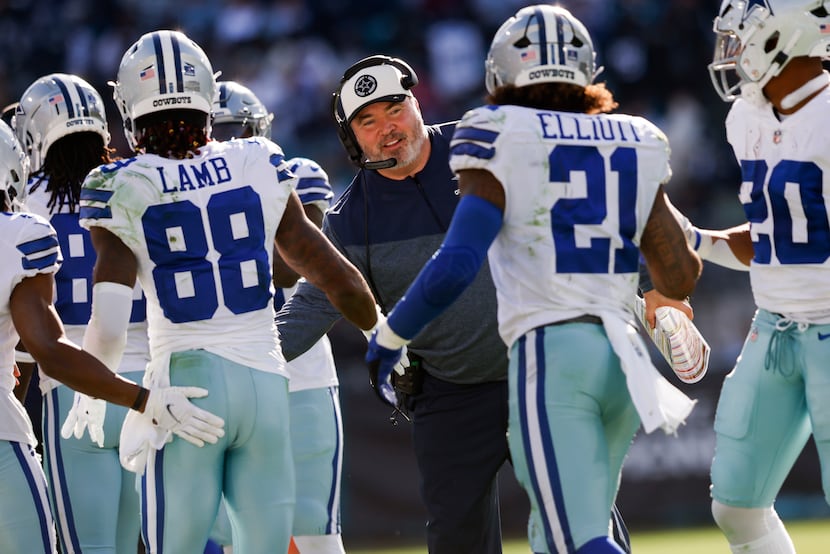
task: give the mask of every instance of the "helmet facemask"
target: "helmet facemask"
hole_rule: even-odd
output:
[[[4,122],[0,121],[0,190],[5,191],[12,207],[17,209],[22,205],[29,173],[29,159],[12,129]]]
[[[739,97],[751,100],[759,99],[764,102],[762,90],[769,81],[780,73],[792,58],[803,56],[826,58],[830,44],[830,15],[824,5],[824,0],[724,0],[712,27],[716,37],[713,61],[708,67],[714,88],[724,101],[732,101]]]

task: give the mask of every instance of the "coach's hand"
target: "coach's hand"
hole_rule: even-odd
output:
[[[188,398],[200,398],[208,395],[208,390],[198,387],[174,387],[151,389],[146,404],[144,413],[152,418],[153,424],[173,433],[196,446],[201,447],[207,442],[214,444],[224,435],[224,420],[217,416],[196,406]]]

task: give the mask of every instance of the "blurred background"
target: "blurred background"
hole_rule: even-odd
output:
[[[348,184],[354,171],[337,139],[330,111],[330,98],[344,70],[357,60],[378,53],[402,57],[414,67],[421,83],[414,89],[428,124],[458,119],[466,109],[482,104],[485,54],[496,28],[520,7],[534,3],[503,0],[0,0],[0,106],[15,102],[32,81],[51,72],[77,73],[95,86],[106,100],[113,145],[121,156],[129,154],[107,81],[114,80],[122,53],[143,33],[162,28],[182,30],[204,48],[222,79],[237,80],[249,86],[275,114],[273,137],[289,155],[314,158],[327,170],[338,195]],[[621,105],[618,111],[645,116],[666,131],[672,147],[673,178],[667,189],[674,203],[700,227],[725,228],[744,221],[737,199],[738,171],[722,126],[728,107],[713,91],[707,69],[713,49],[712,23],[720,0],[561,0],[587,26],[594,39],[599,64],[605,68],[598,80],[605,81]],[[754,310],[747,275],[707,264],[693,301],[695,321],[712,347],[709,375],[697,385],[681,385],[655,351],[655,363],[670,379],[699,403],[677,437],[638,434],[625,466],[619,504],[631,529],[713,524],[709,515],[708,472],[714,448],[713,421],[718,389],[737,357]],[[424,521],[408,428],[405,420],[393,423],[387,410],[371,395],[363,362],[364,338],[353,328],[341,322],[331,332],[339,369],[346,438],[343,499],[343,527],[346,544],[423,543]],[[809,443],[784,487],[776,508],[784,519],[830,517],[821,490],[815,445]],[[528,502],[507,467],[501,478],[504,534],[520,538],[525,532]]]

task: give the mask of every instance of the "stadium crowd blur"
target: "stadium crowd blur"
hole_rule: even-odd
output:
[[[415,91],[428,124],[458,119],[466,109],[484,103],[483,60],[497,26],[520,7],[534,2],[501,0],[1,0],[0,11],[0,101],[4,106],[17,100],[28,85],[39,76],[56,71],[78,74],[94,85],[106,100],[113,145],[122,156],[128,153],[108,81],[114,79],[120,57],[130,43],[145,32],[165,28],[182,29],[205,49],[223,80],[238,80],[251,88],[275,115],[273,137],[289,155],[313,158],[328,171],[337,196],[347,186],[354,171],[337,138],[330,110],[331,95],[345,69],[358,59],[378,52],[401,57],[413,65],[421,81]],[[744,221],[736,196],[739,174],[724,132],[724,118],[729,106],[714,93],[707,67],[713,51],[712,22],[720,0],[560,0],[590,29],[603,71],[598,80],[605,81],[619,102],[619,111],[642,115],[659,125],[668,135],[672,149],[673,178],[667,189],[672,200],[698,227],[725,228]],[[697,424],[703,445],[694,471],[703,501],[708,502],[708,466],[714,441],[711,426],[717,389],[737,357],[754,309],[747,275],[708,265],[692,301],[698,325],[712,348],[708,392],[698,405],[705,417]],[[336,329],[332,335],[344,394],[348,394],[344,367],[361,365],[366,343],[359,334]],[[652,438],[659,447],[631,451],[633,473],[640,458],[652,459],[664,443]],[[644,462],[643,479],[655,475],[654,469]],[[347,400],[343,405],[347,428],[350,424]]]
[[[483,97],[483,62],[489,42],[499,23],[527,3],[514,0],[175,0],[4,0],[0,18],[0,103],[11,104],[36,77],[55,71],[79,74],[93,84],[106,99],[114,146],[125,155],[126,146],[107,82],[113,79],[123,50],[142,33],[161,28],[180,28],[205,48],[223,78],[245,82],[276,115],[274,137],[288,154],[312,157],[326,168],[338,192],[349,183],[353,170],[338,142],[330,114],[330,97],[344,69],[367,54],[384,53],[400,56],[413,64],[421,80],[417,92],[427,123],[458,119],[467,108],[480,104]],[[736,167],[724,135],[723,119],[728,107],[713,91],[706,68],[712,53],[712,22],[719,0],[562,0],[587,25],[595,39],[603,79],[620,102],[620,111],[644,115],[662,127],[671,141],[674,176],[669,188],[670,197],[699,226],[730,226],[742,217],[735,199]],[[694,300],[698,320],[712,344],[714,368],[729,368],[739,349],[752,309],[745,276],[708,267]]]

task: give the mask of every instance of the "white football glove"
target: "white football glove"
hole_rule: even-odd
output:
[[[104,447],[104,431],[103,427],[106,413],[106,402],[75,391],[74,401],[61,428],[61,436],[66,439],[73,435],[77,439],[82,439],[84,432],[84,428],[88,430],[90,439],[100,447]]]
[[[154,425],[173,433],[196,446],[201,447],[207,442],[214,444],[224,435],[224,420],[217,416],[196,406],[190,402],[188,398],[200,398],[208,395],[208,390],[198,387],[173,387],[151,389],[145,405],[144,414],[150,417]]]

